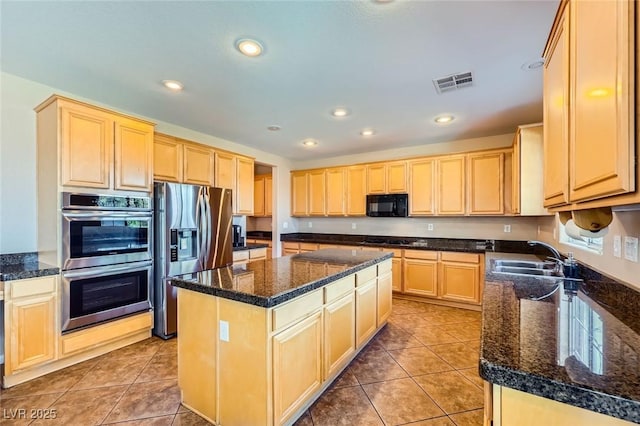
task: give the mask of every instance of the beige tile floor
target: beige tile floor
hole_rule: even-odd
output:
[[[438,426],[443,425],[481,425],[483,401],[482,382],[477,373],[481,313],[416,302],[394,299],[393,313],[388,324],[351,364],[335,382],[298,421],[297,425],[392,425],[409,424]],[[175,339],[167,341],[152,338],[0,392],[0,425],[91,425],[106,424],[129,425],[204,425],[209,423],[180,405],[180,394],[177,384],[177,348]],[[7,418],[19,408],[29,413],[31,409],[56,409],[56,420],[25,420]]]

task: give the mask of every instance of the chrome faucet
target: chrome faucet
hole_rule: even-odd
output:
[[[556,248],[547,243],[535,240],[528,241],[529,246],[540,245],[546,248],[554,255],[546,258],[553,261],[556,263],[556,269],[558,272],[562,272],[565,278],[570,278],[574,279],[578,278],[578,265],[576,261],[573,256],[573,253],[569,252],[566,260],[563,260],[563,257]]]
[[[544,247],[545,247],[552,252],[553,256],[554,259],[561,262],[563,261],[563,258],[559,251],[549,244],[541,241],[533,240],[528,241],[529,246],[540,245]]]

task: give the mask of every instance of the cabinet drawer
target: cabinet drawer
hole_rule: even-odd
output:
[[[295,300],[273,309],[273,331],[279,330],[312,313],[323,305],[323,295],[321,290],[317,290],[310,293],[295,299]]]
[[[386,273],[391,271],[392,267],[392,263],[391,259],[382,262],[377,265],[378,269],[378,271],[377,275],[379,276]]]
[[[355,288],[355,274],[343,278],[336,281],[324,287],[325,303],[329,303],[337,299],[347,293],[351,291]]]
[[[318,244],[312,243],[299,243],[300,247],[300,250],[313,251],[319,250],[318,249]]]
[[[441,252],[441,261],[448,261],[468,263],[479,263],[480,255],[475,253],[470,253],[448,252]]]
[[[410,250],[404,249],[404,257],[407,258],[419,259],[430,260],[437,260],[438,256],[438,252],[434,251],[416,250]]]
[[[242,250],[240,251],[234,251],[233,254],[233,262],[245,261],[249,259],[249,250]]]
[[[283,242],[282,244],[282,248],[285,250],[298,250],[299,248],[299,243],[295,242]]]
[[[394,258],[401,258],[402,256],[402,251],[404,250],[400,249],[384,248],[383,247],[383,251],[386,252],[393,252],[394,256]]]
[[[61,345],[61,356],[65,356],[81,350],[97,346],[106,343],[111,340],[117,339],[143,330],[147,330],[151,328],[153,319],[151,311],[142,314],[111,322],[68,334],[62,336],[60,341]]]
[[[50,293],[54,292],[55,290],[57,276],[52,276],[48,277],[44,277],[21,280],[9,283],[11,290],[10,292],[11,298],[17,298]]]
[[[370,281],[371,280],[376,278],[377,274],[377,268],[376,266],[372,266],[360,271],[356,273],[356,286],[360,286]]]
[[[249,250],[249,258],[251,259],[264,258],[266,257],[266,248],[260,248],[256,249],[253,249]]]

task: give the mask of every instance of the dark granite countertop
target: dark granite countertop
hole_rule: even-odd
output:
[[[174,286],[267,308],[275,306],[321,287],[338,279],[391,258],[393,254],[389,252],[361,251],[334,249],[324,249],[313,252],[257,261],[242,265],[224,267],[192,274],[183,275],[172,278],[170,283]],[[244,280],[251,274],[253,279]]]
[[[501,257],[499,253],[487,255],[487,273],[484,287],[480,376],[493,383],[640,424],[640,292],[580,265],[581,282],[561,279],[547,279],[490,273],[490,259]]]
[[[61,270],[57,267],[39,262],[37,253],[17,253],[15,254],[4,254],[0,255],[0,281],[8,281],[32,278],[59,274]]]
[[[424,238],[397,236],[387,236],[343,234],[307,233],[290,233],[288,234],[281,234],[280,239],[282,241],[319,243],[324,244],[374,246],[379,247],[413,249],[448,251],[472,252],[483,253],[488,249],[493,250],[494,240],[459,239],[437,238]]]
[[[233,247],[234,252],[238,251],[242,251],[254,249],[263,248],[268,248],[268,244],[258,243],[250,243],[243,246],[237,247]]]
[[[272,232],[270,231],[248,231],[246,232],[247,238],[264,239],[272,239]]]

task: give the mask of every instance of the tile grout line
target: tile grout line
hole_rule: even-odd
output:
[[[72,384],[57,397],[52,403],[47,406],[47,409],[51,408],[51,407],[69,392],[73,386],[74,386],[86,376],[91,370],[91,368],[87,368],[87,370],[77,381]],[[32,419],[31,421],[26,424],[30,425],[32,424],[38,419]],[[24,395],[27,396],[40,396],[36,394],[37,395]],[[65,369],[63,369],[55,371],[61,371]],[[40,394],[43,395],[48,395],[46,394]],[[54,393],[56,392],[51,392]]]
[[[108,418],[118,404],[123,398],[124,396],[135,382],[142,372],[151,362],[157,353],[157,350],[149,359],[146,364],[142,368],[131,383],[129,383],[127,387],[121,395],[113,405],[110,410],[100,423],[101,424],[105,424],[106,419]],[[175,417],[175,412],[174,414],[174,419]]]

